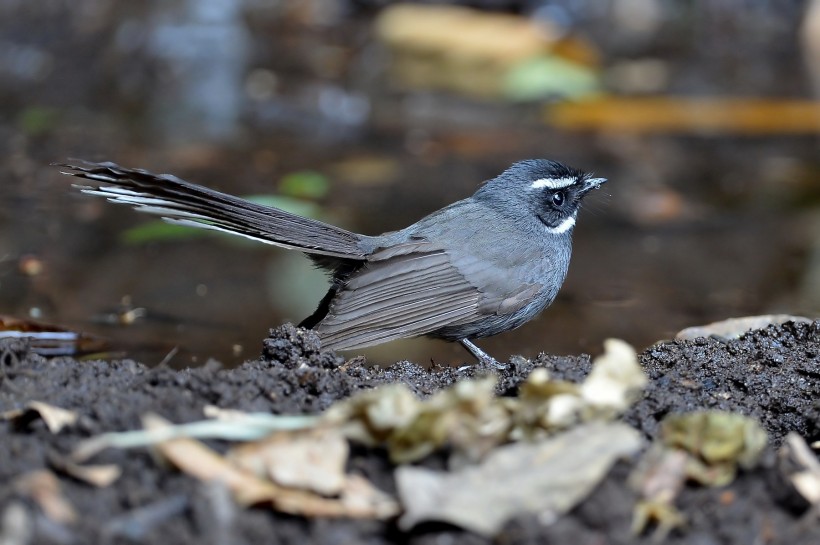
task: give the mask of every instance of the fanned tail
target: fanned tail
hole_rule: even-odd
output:
[[[84,193],[103,197],[114,203],[129,205],[139,211],[157,215],[172,223],[216,230],[287,248],[297,249],[309,254],[351,259],[364,259],[366,254],[359,243],[366,237],[322,222],[292,214],[276,208],[260,205],[223,193],[190,183],[169,174],[157,175],[141,169],[129,169],[110,162],[105,163],[61,164],[55,165],[71,170],[63,173],[89,182],[74,185]]]

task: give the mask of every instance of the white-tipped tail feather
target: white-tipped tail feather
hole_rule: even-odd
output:
[[[81,165],[59,165],[71,169],[62,173],[83,179],[90,183],[74,184],[84,193],[105,198],[114,203],[132,206],[135,210],[159,216],[171,223],[219,231],[286,248],[297,249],[310,254],[352,259],[364,259],[365,253],[360,244],[361,236],[337,227],[315,220],[292,214],[276,208],[261,205],[184,181],[172,175],[156,175],[140,169],[123,168],[113,163],[89,163]]]

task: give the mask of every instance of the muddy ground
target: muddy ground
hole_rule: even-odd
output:
[[[194,369],[149,368],[132,361],[76,361],[68,358],[46,359],[30,353],[24,341],[3,341],[0,374],[0,411],[17,408],[34,399],[80,412],[79,423],[53,436],[38,418],[24,423],[0,422],[0,541],[4,544],[172,543],[225,544],[277,543],[448,543],[558,543],[563,544],[650,543],[650,534],[635,538],[629,533],[635,495],[625,481],[634,461],[620,462],[585,502],[548,527],[532,516],[511,521],[492,541],[444,524],[425,524],[405,534],[392,522],[312,519],[279,514],[263,508],[243,509],[234,506],[224,493],[165,466],[144,449],[102,452],[94,461],[120,464],[124,475],[110,487],[98,489],[66,476],[55,467],[79,440],[102,432],[140,428],[139,416],[152,410],[175,422],[200,420],[204,405],[279,413],[314,413],[358,391],[401,380],[423,396],[487,369],[426,369],[403,361],[385,369],[374,369],[321,350],[313,334],[286,326],[271,331],[261,358],[230,370],[214,364]],[[787,486],[776,466],[775,450],[789,431],[795,431],[810,442],[820,440],[820,322],[769,327],[734,341],[719,339],[659,343],[642,352],[641,361],[651,381],[642,398],[626,415],[625,420],[653,438],[660,418],[671,412],[708,408],[728,409],[756,417],[769,433],[771,445],[760,468],[743,472],[727,487],[710,489],[690,484],[676,502],[689,521],[685,528],[673,531],[665,543],[718,544],[820,544],[820,524],[803,499]],[[45,516],[29,495],[21,494],[15,483],[22,474],[44,468],[54,469],[65,497],[81,516],[72,524],[60,524]],[[518,387],[534,366],[545,366],[559,377],[577,381],[591,369],[589,356],[561,357],[542,355],[532,362],[516,361],[500,373],[499,390],[505,395],[515,395]],[[356,447],[350,461],[351,471],[362,473],[387,492],[396,490],[384,451]],[[441,466],[441,459],[433,455],[423,465]]]

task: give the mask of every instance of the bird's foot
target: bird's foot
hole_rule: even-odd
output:
[[[491,356],[467,339],[461,339],[460,342],[482,365],[499,369],[506,369],[506,365],[499,362]]]

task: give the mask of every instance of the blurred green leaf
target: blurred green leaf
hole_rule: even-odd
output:
[[[515,66],[507,73],[504,83],[504,94],[511,100],[534,100],[552,97],[581,98],[600,92],[600,85],[596,72],[588,67],[557,57],[539,57],[522,62]]]
[[[284,175],[279,182],[279,191],[286,196],[307,199],[318,199],[327,195],[329,188],[329,182],[326,176],[316,171],[298,171]]]
[[[44,133],[52,129],[56,124],[58,120],[59,112],[53,108],[33,106],[23,109],[18,116],[18,125],[23,132],[29,135],[36,135]]]
[[[121,233],[120,238],[123,243],[136,245],[151,242],[165,241],[186,240],[203,236],[207,233],[203,229],[167,223],[161,220],[156,220],[147,222],[126,230]]]

